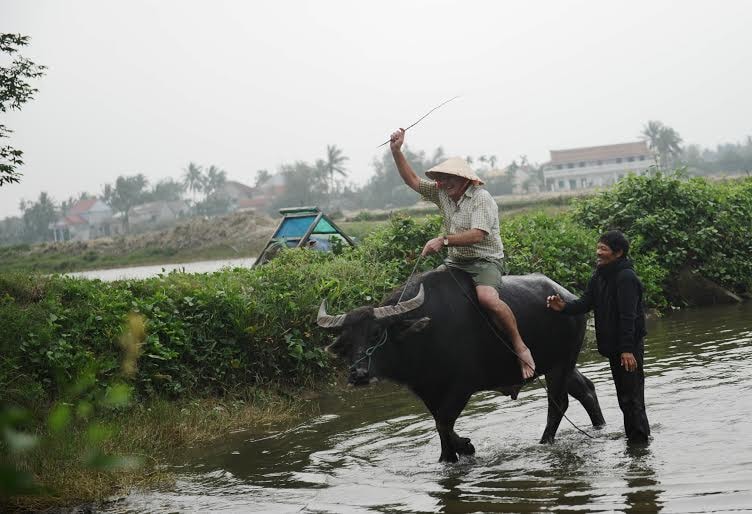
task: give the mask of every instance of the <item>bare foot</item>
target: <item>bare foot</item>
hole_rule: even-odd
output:
[[[526,380],[532,378],[535,374],[535,364],[531,353],[529,348],[525,347],[523,351],[517,353],[521,368],[522,378]]]

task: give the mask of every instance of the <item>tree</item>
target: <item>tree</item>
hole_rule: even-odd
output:
[[[226,172],[213,165],[211,165],[204,176],[203,183],[203,189],[206,196],[210,196],[215,195],[226,182]]]
[[[654,120],[650,120],[643,128],[641,135],[642,139],[646,141],[649,148],[653,153],[655,164],[659,166],[658,157],[658,150],[660,133],[663,126],[662,122]]]
[[[203,190],[205,197],[201,202],[195,203],[195,213],[203,215],[210,215],[210,216],[227,213],[231,205],[231,199],[226,195],[220,194],[220,190],[226,182],[226,172],[213,165],[211,165],[202,177]]]
[[[103,197],[104,201],[117,213],[123,213],[124,227],[127,233],[129,227],[128,214],[131,207],[145,202],[148,198],[149,193],[146,189],[148,182],[143,174],[138,174],[133,176],[119,176],[116,180],[114,187],[109,184],[104,185]]]
[[[271,179],[271,175],[268,170],[264,169],[261,169],[256,171],[255,183],[254,185],[256,189],[260,187]]]
[[[21,206],[23,213],[22,219],[23,219],[25,237],[28,241],[33,242],[46,240],[49,234],[49,225],[57,219],[57,215],[55,205],[53,201],[46,192],[42,192],[36,202],[21,202]]]
[[[360,192],[360,206],[374,208],[388,208],[408,206],[414,204],[419,198],[412,189],[406,186],[400,177],[390,150],[386,150],[379,159],[373,160],[374,174]],[[409,164],[418,175],[422,176],[424,171],[434,166],[445,159],[443,147],[438,147],[428,159],[424,151],[414,152],[405,144],[402,151]]]
[[[326,185],[326,166],[321,158],[317,166],[313,166],[303,161],[298,161],[293,164],[285,164],[281,166],[280,172],[284,178],[285,184],[284,193],[277,197],[270,207],[271,213],[280,207],[316,205],[321,202]]]
[[[38,90],[30,85],[29,80],[39,78],[44,75],[45,66],[37,65],[28,59],[17,56],[8,67],[0,67],[0,112],[4,113],[9,110],[20,110],[21,106],[30,100]],[[19,182],[21,174],[17,169],[24,164],[22,158],[23,152],[9,145],[0,146],[0,184]],[[18,34],[0,33],[0,52],[11,56],[19,51],[20,47],[28,45],[29,37]],[[8,137],[13,131],[0,123],[0,139]]]
[[[673,167],[676,158],[680,156],[682,152],[681,144],[683,140],[673,128],[664,126],[660,133],[658,141],[658,147],[661,158],[661,168],[666,169]]]
[[[666,169],[682,152],[681,144],[683,140],[673,128],[666,126],[661,122],[656,120],[650,120],[643,128],[641,135],[642,139],[646,141],[650,149],[653,153],[657,166],[661,169]]]
[[[154,185],[149,195],[153,201],[173,201],[182,200],[186,187],[183,183],[177,181],[171,178],[166,178]]]
[[[183,183],[187,189],[193,193],[193,203],[196,204],[196,193],[203,191],[204,179],[202,168],[191,161],[188,166],[184,171],[183,179]]]
[[[334,174],[336,173],[343,177],[347,177],[347,172],[343,165],[345,161],[349,160],[349,158],[343,155],[343,151],[334,145],[327,145],[327,154],[325,166],[330,178],[330,186],[329,190],[331,194],[335,191]]]

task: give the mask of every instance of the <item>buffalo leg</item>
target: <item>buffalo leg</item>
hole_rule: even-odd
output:
[[[457,462],[458,458],[458,453],[466,453],[468,446],[472,447],[468,439],[466,443],[454,431],[454,425],[461,412],[464,408],[471,395],[467,393],[451,393],[444,396],[444,401],[439,405],[433,408],[429,405],[429,409],[433,414],[441,443],[441,449],[440,462]]]
[[[551,370],[545,375],[547,388],[548,405],[547,424],[542,437],[539,443],[553,443],[557,431],[561,421],[568,407],[568,384],[571,372],[573,368],[567,367],[566,369],[559,367]]]
[[[594,427],[598,428],[606,425],[597,397],[594,384],[575,367],[569,379],[568,388],[568,393],[582,404],[589,416]]]

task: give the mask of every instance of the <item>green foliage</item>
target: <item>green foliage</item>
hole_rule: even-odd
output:
[[[24,46],[28,45],[29,37],[18,34],[0,33],[0,53],[15,57],[9,66],[0,66],[0,112],[4,113],[10,110],[20,110],[21,106],[32,99],[37,90],[29,81],[42,77],[46,67],[34,63],[29,59],[15,55]],[[9,145],[0,145],[0,186],[7,183],[19,182],[21,173],[17,169],[23,165],[23,152]],[[0,122],[0,139],[8,137],[13,131]]]
[[[392,217],[389,224],[381,227],[365,238],[364,242],[353,250],[353,258],[367,262],[394,262],[399,272],[399,276],[406,279],[415,265],[415,261],[419,256],[426,242],[440,233],[442,229],[441,217],[437,215],[428,216],[419,221],[406,215],[399,214]],[[432,269],[441,264],[441,256],[434,255],[421,260],[420,270]]]
[[[683,266],[690,266],[701,271],[703,275],[740,292],[749,291],[752,284],[752,240],[749,236],[749,228],[752,224],[752,179],[725,183],[713,183],[701,178],[683,180],[680,175],[656,173],[649,176],[630,176],[618,183],[614,188],[599,195],[579,202],[574,211],[575,219],[596,230],[619,229],[631,237],[635,253],[654,253],[671,279]]]
[[[55,204],[46,192],[41,192],[36,202],[28,202],[22,201],[20,205],[23,214],[22,218],[23,222],[23,234],[24,240],[31,242],[45,241],[50,234],[49,225],[55,221],[57,217]]]
[[[594,270],[595,248],[599,234],[597,230],[584,227],[565,214],[554,217],[539,212],[502,219],[500,230],[507,257],[507,266],[511,274],[542,273],[576,293],[582,292]],[[635,268],[645,287],[645,296],[646,304],[653,307],[662,308],[667,306],[662,285],[667,271],[657,261],[654,253],[635,251],[630,255],[634,262]]]
[[[575,291],[582,291],[593,272],[594,250],[598,234],[575,223],[567,216],[551,217],[541,213],[534,213],[502,219],[500,230],[506,253],[509,272],[513,274],[543,273],[562,285]]]
[[[0,364],[0,389],[3,397],[39,401],[64,396],[66,384],[87,370],[99,389],[110,387],[120,372],[121,349],[118,343],[122,327],[132,312],[144,317],[145,338],[139,348],[138,368],[130,381],[138,395],[218,394],[241,385],[276,383],[302,385],[326,376],[331,371],[327,356],[321,351],[327,336],[315,327],[315,313],[322,298],[328,298],[333,309],[346,310],[365,303],[374,303],[399,283],[400,269],[395,262],[373,263],[366,267],[351,255],[338,256],[309,251],[288,251],[261,268],[227,270],[209,275],[174,273],[143,281],[103,282],[60,277],[45,279],[40,291],[31,290],[35,281],[6,276],[0,283],[0,321],[6,329],[0,335],[0,347],[4,357]],[[28,398],[28,390],[35,390],[39,398]],[[27,389],[31,384],[39,384],[41,388]]]
[[[103,190],[103,200],[117,213],[122,213],[124,216],[124,220],[127,230],[128,224],[128,217],[130,208],[144,202],[148,194],[148,181],[143,174],[139,174],[131,176],[118,176],[114,186],[106,184]]]
[[[359,205],[371,208],[389,208],[409,206],[415,204],[419,198],[414,191],[405,186],[397,170],[391,151],[387,148],[380,158],[373,160],[374,174],[360,192],[360,201]],[[402,151],[406,159],[417,175],[422,176],[425,171],[445,159],[443,148],[438,147],[429,158],[424,151],[414,152],[405,144]]]

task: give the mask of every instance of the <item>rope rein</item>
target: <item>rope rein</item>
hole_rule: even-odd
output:
[[[357,364],[366,359],[368,359],[368,364],[367,371],[371,372],[370,371],[371,364],[372,358],[373,353],[380,347],[384,345],[388,340],[388,331],[389,330],[385,329],[382,337],[379,342],[365,350],[363,357],[353,362],[353,363],[350,367],[351,370],[356,369]]]

